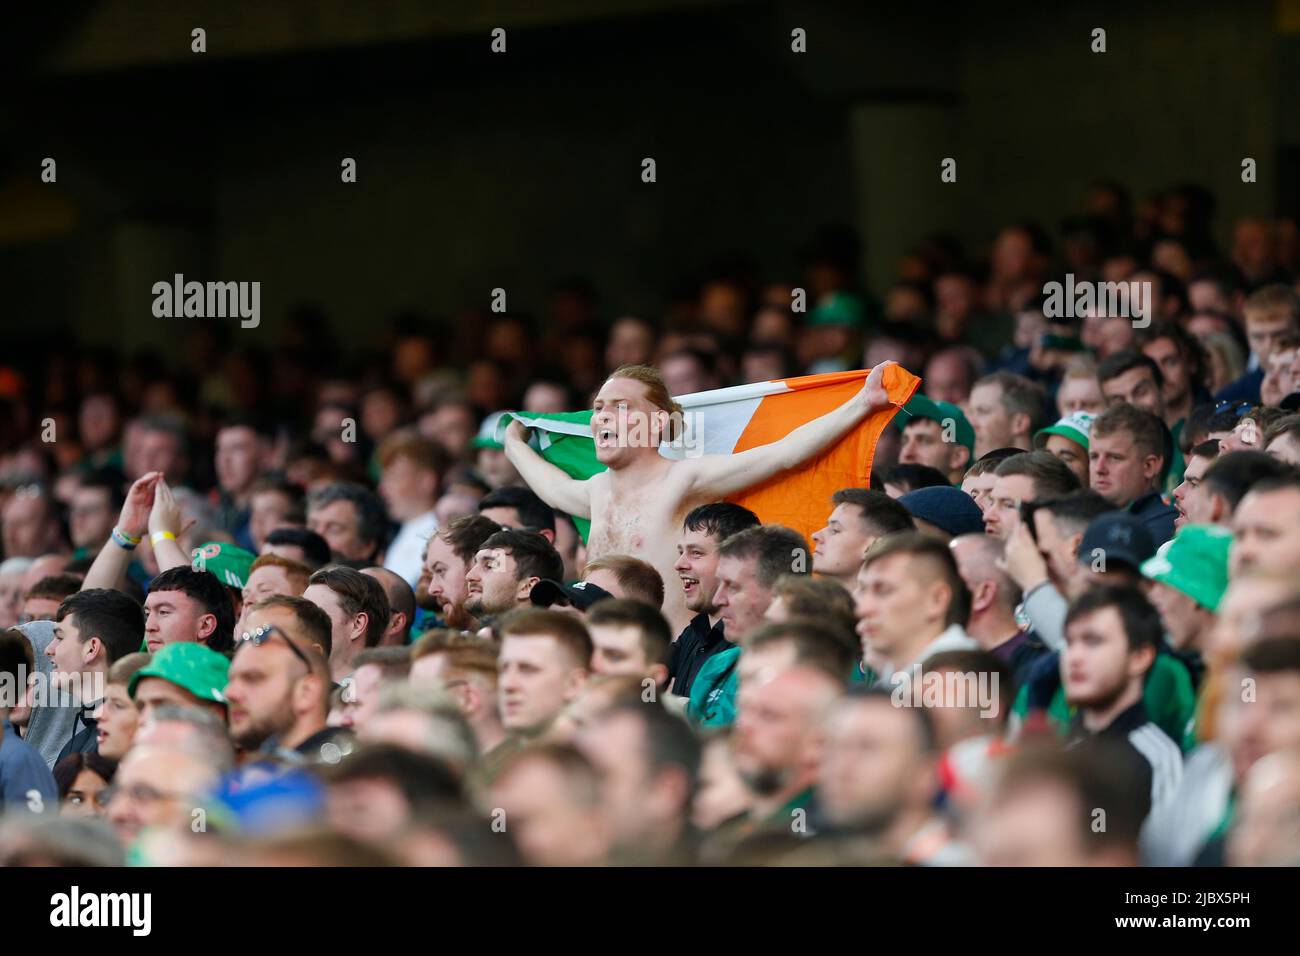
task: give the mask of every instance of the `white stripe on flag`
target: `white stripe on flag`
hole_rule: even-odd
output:
[[[686,438],[674,446],[662,442],[659,452],[665,457],[678,460],[703,454],[732,454],[741,435],[752,419],[762,401],[763,396],[756,396],[740,401],[729,401],[725,403],[685,408]]]
[[[764,382],[754,383],[698,392],[675,397],[676,401],[686,410],[703,406],[722,405],[734,402],[746,402],[767,396],[793,391],[784,380],[771,380]]]

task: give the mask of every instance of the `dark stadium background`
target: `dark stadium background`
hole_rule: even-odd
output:
[[[506,288],[511,312],[538,312],[557,279],[581,274],[599,289],[603,313],[662,314],[676,284],[730,253],[750,257],[768,277],[796,279],[800,245],[823,223],[841,221],[860,231],[867,285],[880,292],[898,256],[925,234],[946,229],[978,251],[1001,224],[1028,216],[1054,228],[1100,175],[1122,181],[1139,197],[1172,181],[1201,183],[1217,198],[1219,239],[1240,215],[1295,215],[1300,174],[1300,2],[1100,3],[1085,11],[1027,2],[968,5],[660,0],[518,0],[488,3],[132,1],[58,3],[8,10],[0,42],[0,265],[3,341],[19,354],[56,343],[156,349],[175,358],[184,319],[162,327],[150,312],[150,284],[180,271],[192,279],[262,281],[262,328],[235,332],[235,343],[273,347],[286,310],[303,301],[322,305],[346,344],[371,344],[380,320],[408,308],[446,319],[487,306],[491,288]],[[342,185],[339,162],[349,155],[359,162],[359,183]],[[58,160],[58,184],[38,181],[43,156]],[[940,183],[939,160],[958,159],[958,183]],[[490,54],[489,31],[507,29],[507,54]],[[207,29],[208,53],[190,53],[190,29]],[[1259,161],[1259,182],[1240,182],[1242,157]],[[807,30],[809,53],[790,52],[790,29]],[[1106,28],[1108,53],[1089,52],[1089,32]],[[658,183],[641,183],[640,161],[657,160]]]

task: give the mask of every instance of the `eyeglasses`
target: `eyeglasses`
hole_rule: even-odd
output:
[[[279,634],[293,654],[312,672],[312,665],[304,653],[300,650],[289,636],[276,626],[268,623],[257,627],[240,635],[239,642],[250,642],[257,647],[266,643],[270,637]]]

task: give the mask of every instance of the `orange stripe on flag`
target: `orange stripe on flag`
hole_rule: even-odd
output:
[[[824,526],[831,510],[831,494],[842,487],[869,487],[872,460],[878,438],[902,405],[908,401],[920,383],[920,378],[897,365],[887,369],[883,382],[894,407],[868,417],[827,450],[796,468],[729,499],[755,512],[764,523],[783,524],[798,531],[811,541],[811,534]],[[784,380],[793,391],[764,397],[735,445],[736,453],[780,439],[794,429],[842,405],[861,389],[868,372],[852,371]]]

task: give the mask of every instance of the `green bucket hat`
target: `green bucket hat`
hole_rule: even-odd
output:
[[[831,293],[822,298],[809,315],[808,326],[839,326],[857,329],[865,326],[866,310],[864,304],[858,296],[843,291]]]
[[[973,427],[963,412],[957,405],[947,402],[934,400],[918,392],[901,409],[894,421],[901,432],[913,418],[929,419],[937,422],[945,429],[951,421],[956,442],[969,450],[973,459],[974,455],[975,435]]]
[[[208,542],[194,549],[191,555],[191,565],[194,570],[205,570],[214,574],[223,584],[242,590],[245,586],[253,563],[256,559],[256,555],[231,543],[225,542]]]
[[[500,450],[504,448],[503,443],[497,437],[498,424],[501,417],[507,413],[503,411],[499,411],[490,414],[484,419],[476,436],[471,442],[471,446],[476,449],[482,449],[486,448]]]
[[[1204,608],[1216,613],[1228,583],[1228,564],[1232,535],[1227,529],[1212,525],[1187,525],[1180,529],[1173,539],[1157,551],[1156,555],[1144,562],[1139,569],[1145,577],[1165,584],[1189,596]]]
[[[1034,449],[1041,449],[1045,447],[1049,435],[1058,435],[1066,438],[1078,444],[1086,451],[1089,446],[1090,429],[1095,416],[1085,412],[1076,412],[1061,419],[1054,424],[1038,431],[1034,437]]]
[[[202,700],[225,704],[224,690],[228,681],[229,660],[223,655],[201,644],[190,642],[174,642],[166,644],[153,654],[148,664],[131,677],[128,686],[128,694],[134,699],[138,682],[145,677],[155,677],[173,683]]]

